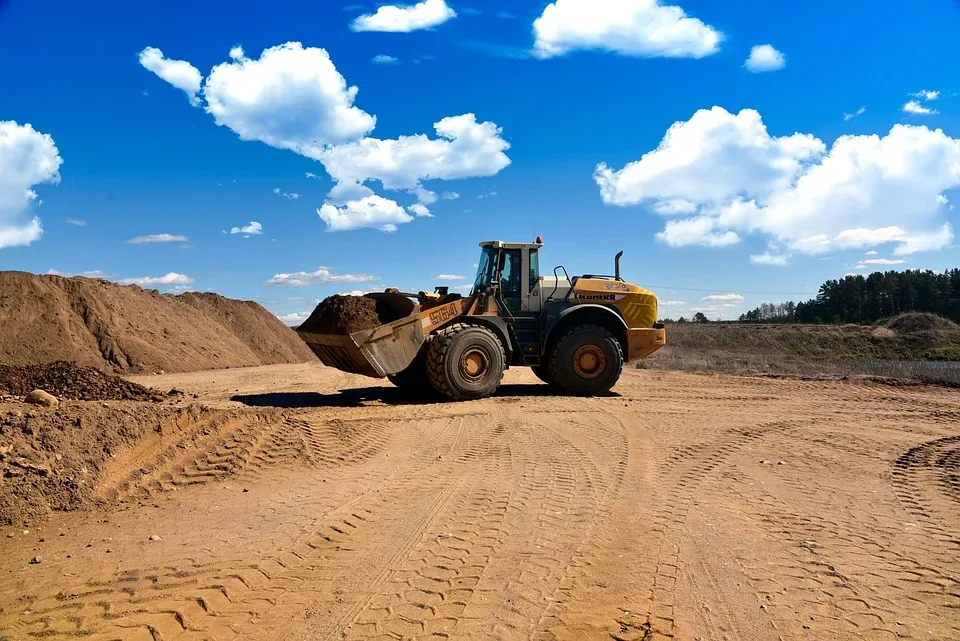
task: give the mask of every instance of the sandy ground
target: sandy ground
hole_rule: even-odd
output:
[[[117,456],[99,488],[104,509],[53,516],[28,528],[0,530],[0,638],[169,639],[667,639],[960,639],[960,393],[949,389],[627,371],[612,397],[589,399],[554,397],[526,370],[511,370],[498,397],[470,403],[407,404],[396,389],[313,365],[294,365],[138,378],[139,383],[194,392],[206,406],[229,409],[220,420],[198,420],[195,430],[171,443],[158,438]]]

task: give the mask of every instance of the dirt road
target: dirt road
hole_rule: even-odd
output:
[[[159,388],[180,387],[216,409],[177,436],[153,439],[134,452],[120,452],[97,490],[108,506],[92,512],[55,515],[34,527],[0,531],[0,638],[175,639],[704,639],[960,639],[960,393],[952,390],[627,371],[613,398],[554,398],[527,370],[511,370],[497,398],[460,404],[405,404],[397,390],[310,364],[199,373],[137,379]]]

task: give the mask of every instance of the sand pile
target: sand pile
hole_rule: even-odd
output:
[[[105,373],[94,368],[81,367],[62,361],[40,365],[15,366],[0,365],[0,394],[23,396],[36,389],[41,389],[61,399],[82,400],[150,400],[157,392],[119,377]]]
[[[400,318],[396,311],[384,302],[365,297],[334,295],[322,301],[315,309],[311,315],[297,330],[319,334],[347,334],[370,329],[392,322]]]
[[[103,280],[77,277],[39,276],[23,272],[0,272],[0,363],[22,365],[68,361],[81,365],[132,373],[181,372],[218,368],[313,361],[313,355],[296,334],[266,310],[255,303],[231,300],[214,294],[185,294],[174,296],[134,286],[123,286]]]
[[[107,463],[126,447],[143,441],[146,437],[177,429],[180,424],[194,422],[202,411],[196,407],[175,409],[151,404],[121,407],[105,407],[99,403],[66,403],[54,411],[34,408],[18,404],[0,404],[0,525],[16,524],[51,511],[70,511],[91,503],[94,499],[97,483]]]
[[[196,309],[230,331],[246,345],[263,364],[272,364],[302,362],[312,360],[313,356],[294,332],[256,302],[230,299],[211,292],[190,292],[175,297]]]

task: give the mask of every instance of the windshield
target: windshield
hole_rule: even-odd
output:
[[[481,252],[481,256],[478,263],[478,268],[473,291],[475,293],[484,287],[490,286],[492,278],[496,254],[496,249],[491,246],[483,246]]]

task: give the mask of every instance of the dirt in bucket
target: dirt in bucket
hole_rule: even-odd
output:
[[[374,328],[399,319],[397,312],[386,303],[365,297],[334,295],[322,301],[315,309],[311,315],[298,329],[305,332],[320,334],[338,334],[345,335]]]

